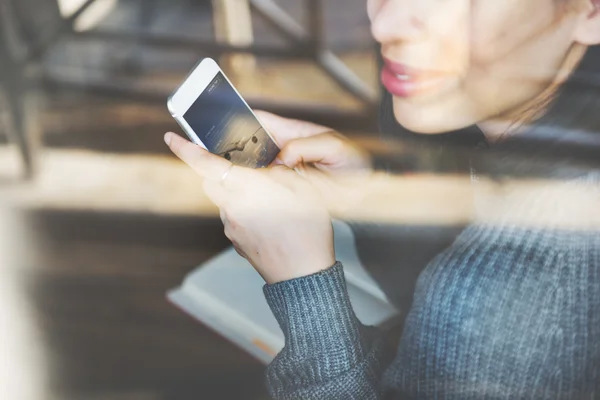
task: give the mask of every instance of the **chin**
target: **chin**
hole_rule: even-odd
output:
[[[477,119],[466,116],[462,113],[458,113],[450,107],[444,107],[432,105],[418,105],[408,104],[401,99],[394,98],[393,104],[394,114],[396,121],[405,128],[415,133],[422,134],[441,134],[454,131],[467,127],[476,123]]]

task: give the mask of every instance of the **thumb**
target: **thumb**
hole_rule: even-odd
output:
[[[278,161],[273,164],[282,164],[293,169],[300,165],[309,163],[318,164],[322,166],[330,166],[336,163],[341,142],[331,135],[318,135],[310,137],[296,139],[289,142],[281,150],[277,158]]]
[[[293,119],[286,118],[267,112],[259,110],[255,110],[254,112],[261,124],[272,137],[280,148],[286,146],[288,142],[299,138],[312,136],[331,131],[331,129],[326,127],[309,122]]]

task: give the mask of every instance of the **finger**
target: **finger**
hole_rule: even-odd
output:
[[[261,124],[277,143],[281,147],[282,147],[292,140],[304,137],[308,137],[331,131],[330,128],[309,122],[293,119],[286,118],[267,112],[258,110],[254,112]]]
[[[269,166],[271,167],[274,166],[279,166],[284,165],[283,161],[281,161],[278,157],[276,158],[275,158]]]
[[[298,172],[297,170],[292,170],[285,166],[273,166],[267,170],[270,178],[281,185],[286,187],[294,192],[304,192],[309,184]]]
[[[286,146],[282,148],[277,158],[285,165],[289,168],[294,168],[302,164],[309,163],[314,163],[329,164],[341,145],[341,141],[333,135],[321,134],[315,136],[297,139],[289,142]]]
[[[218,181],[205,180],[203,183],[203,187],[206,194],[209,198],[220,210],[222,212],[227,210],[232,198],[236,195],[226,188]]]
[[[239,247],[236,245],[233,246],[237,253],[243,258],[247,260],[248,260],[247,254]]]
[[[264,169],[264,173],[268,175],[271,179],[285,186],[289,187],[297,177],[295,171],[291,169],[284,165],[275,165],[265,170]]]
[[[226,172],[230,170],[232,166],[231,162],[223,158],[209,152],[198,145],[194,144],[178,135],[171,132],[165,134],[164,140],[174,154],[192,168],[197,173],[206,179],[218,181],[222,179]]]
[[[232,244],[237,253],[242,257],[247,259],[247,255],[242,249],[240,245],[236,242],[235,237],[232,230],[227,223],[224,226],[224,233],[227,238]]]
[[[224,226],[228,223],[228,220],[226,212],[224,210],[220,209],[219,212],[220,218]]]
[[[243,257],[247,259],[247,255],[242,249],[242,248],[236,240],[235,237],[234,233],[234,229],[231,227],[229,223],[225,223],[227,224],[224,224],[224,233],[227,238],[232,244],[238,254]]]

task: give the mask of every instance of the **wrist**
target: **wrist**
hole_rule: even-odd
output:
[[[332,254],[328,256],[316,258],[310,258],[297,259],[291,263],[282,263],[263,275],[266,283],[270,285],[301,278],[319,273],[327,270],[336,264],[335,254],[332,251]]]
[[[284,334],[288,350],[300,357],[305,357],[340,348],[340,342],[356,343],[359,335],[357,328],[360,324],[352,309],[346,286],[342,265],[338,262],[326,270],[301,278],[264,286],[263,290],[267,301]],[[360,356],[354,353],[348,356]]]

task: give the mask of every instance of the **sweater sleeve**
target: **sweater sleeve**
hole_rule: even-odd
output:
[[[392,352],[386,351],[384,336],[375,328],[362,325],[354,313],[347,291],[342,264],[338,262],[331,268],[309,276],[264,286],[264,292],[268,303],[284,334],[285,346],[266,370],[267,387],[272,397],[276,399],[377,399],[382,397],[380,381],[383,371],[391,359]]]

